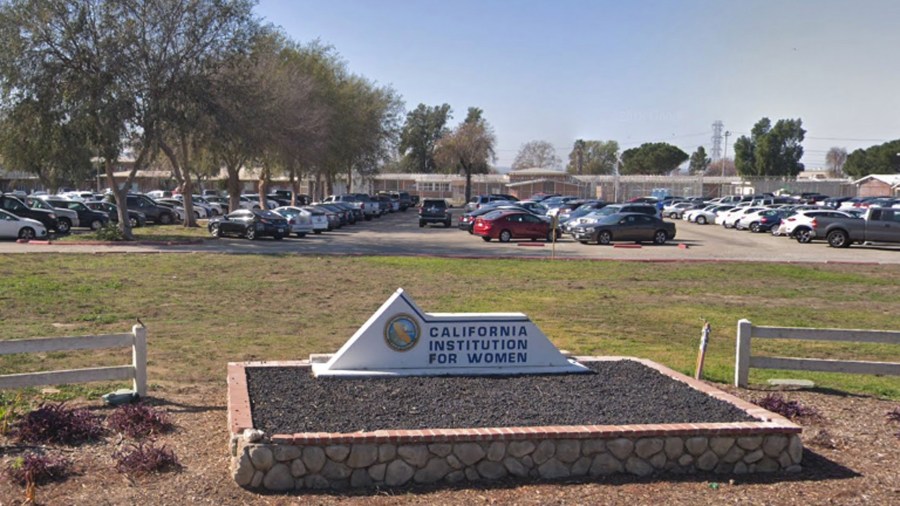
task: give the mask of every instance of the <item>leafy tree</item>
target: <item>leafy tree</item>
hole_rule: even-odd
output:
[[[620,173],[625,174],[659,175],[666,174],[678,168],[679,165],[688,160],[689,155],[680,149],[667,143],[644,143],[640,147],[627,150],[622,153],[622,165]]]
[[[803,154],[802,142],[806,132],[802,128],[802,120],[779,120],[773,127],[769,118],[763,118],[752,128],[750,137],[744,136],[739,137],[734,144],[736,169],[741,176],[796,176],[804,167],[800,160]]]
[[[437,171],[437,165],[434,158],[436,144],[449,131],[445,125],[452,115],[451,107],[446,104],[430,107],[420,103],[416,109],[407,113],[406,121],[401,131],[398,148],[403,158],[403,162],[407,171],[414,172],[432,173]]]
[[[700,174],[705,173],[711,162],[710,158],[707,155],[703,146],[699,146],[695,152],[691,155],[689,169],[690,174]]]
[[[574,142],[573,148],[569,155],[569,162],[566,169],[569,174],[578,174],[601,175],[614,173],[620,147],[616,141],[586,140],[579,139]]]
[[[858,149],[849,154],[843,168],[844,173],[855,178],[861,178],[873,174],[900,174],[900,139],[863,149]]]
[[[80,185],[83,181],[91,178],[93,174],[92,156],[84,130],[74,118],[68,118],[44,101],[34,101],[30,100],[17,103],[0,118],[0,154],[6,167],[37,175],[42,184],[54,193],[63,185]]]
[[[848,153],[846,149],[841,147],[831,147],[826,155],[826,165],[828,168],[829,175],[833,177],[843,177],[843,169],[848,157]]]
[[[557,155],[555,149],[550,142],[539,140],[535,140],[522,145],[512,164],[511,168],[514,170],[529,168],[546,168],[557,169],[561,164],[561,160]]]
[[[492,129],[483,118],[481,108],[470,107],[465,121],[439,140],[435,152],[436,159],[443,165],[464,173],[466,178],[465,198],[467,202],[471,199],[471,174],[489,173],[489,162],[493,162],[496,158],[494,148],[496,139]]]

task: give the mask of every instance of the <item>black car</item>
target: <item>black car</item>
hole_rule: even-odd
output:
[[[639,213],[614,213],[606,216],[593,223],[577,226],[573,232],[573,238],[583,244],[594,242],[598,244],[607,245],[614,241],[631,241],[638,242],[651,241],[655,244],[661,245],[675,237],[676,231],[675,224],[647,214]]]
[[[0,208],[1,208],[21,218],[30,218],[39,221],[49,230],[60,232],[59,227],[59,221],[57,215],[51,211],[40,209],[30,208],[23,202],[16,197],[8,195],[0,195]]]
[[[226,235],[236,235],[252,240],[262,236],[271,236],[277,241],[289,234],[288,221],[276,213],[266,210],[254,210],[240,209],[221,217],[217,217],[209,220],[208,227],[209,233],[216,238]]]
[[[126,206],[129,210],[133,210],[141,212],[153,223],[164,225],[169,225],[177,222],[177,214],[172,208],[161,205],[145,195],[141,194],[127,194]],[[115,203],[115,196],[110,193],[105,200],[111,203]]]
[[[97,201],[88,201],[83,204],[92,210],[106,213],[111,223],[118,223],[118,206],[109,202]],[[127,212],[131,227],[136,228],[146,226],[146,215],[140,212],[129,209]]]
[[[93,210],[89,208],[84,204],[78,201],[61,199],[48,198],[44,200],[54,207],[71,210],[77,213],[80,226],[89,228],[94,231],[98,230],[109,222],[109,218],[106,213]]]
[[[419,219],[418,217],[419,226],[422,227],[429,223],[443,223],[445,228],[450,228],[452,221],[452,216],[445,199],[425,199],[422,204],[418,209]]]

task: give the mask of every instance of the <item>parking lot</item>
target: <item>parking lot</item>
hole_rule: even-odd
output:
[[[415,210],[387,215],[383,217],[322,234],[276,241],[269,238],[252,241],[237,238],[205,239],[188,244],[173,245],[135,244],[113,246],[90,244],[20,244],[10,241],[0,242],[0,253],[62,252],[201,252],[330,255],[422,255],[427,256],[592,259],[609,259],[667,261],[723,260],[734,261],[836,262],[900,263],[900,247],[895,245],[873,246],[854,245],[846,249],[829,248],[822,240],[802,245],[793,240],[764,233],[755,234],[748,231],[727,230],[717,225],[698,225],[676,220],[677,234],[676,239],[662,246],[645,244],[638,248],[633,244],[624,243],[613,246],[582,245],[565,236],[554,245],[539,241],[486,242],[461,230],[434,225],[419,228]],[[454,208],[454,223],[461,210]]]

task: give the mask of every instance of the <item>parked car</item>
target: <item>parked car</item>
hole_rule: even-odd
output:
[[[719,213],[723,213],[733,209],[734,206],[730,204],[714,204],[699,210],[691,210],[686,212],[683,217],[689,221],[702,225],[709,223],[715,223]]]
[[[312,221],[312,213],[301,208],[288,206],[284,206],[273,209],[273,212],[285,218],[288,223],[290,233],[294,233],[299,238],[305,237],[307,233],[312,233],[314,229]],[[321,213],[320,216],[325,220],[327,229],[327,221]]]
[[[98,230],[109,222],[109,218],[107,214],[93,210],[86,206],[83,202],[71,200],[67,200],[51,198],[48,198],[44,201],[51,205],[58,210],[68,210],[76,213],[77,215],[79,226],[89,228],[94,231]]]
[[[760,207],[753,207],[749,205],[744,206],[738,206],[724,213],[718,214],[716,222],[717,224],[721,224],[724,228],[733,228],[739,219],[746,214],[763,209]]]
[[[27,241],[33,239],[45,239],[48,234],[46,227],[39,221],[32,219],[17,216],[10,212],[4,210],[0,210],[0,237],[5,238],[14,238]]]
[[[465,212],[471,212],[489,204],[503,202],[513,202],[505,197],[494,195],[479,195],[471,197],[470,201],[464,206]]]
[[[481,236],[484,241],[489,241],[496,238],[501,242],[507,242],[513,239],[521,238],[534,240],[543,238],[549,242],[554,239],[550,223],[546,220],[524,210],[495,210],[476,218],[473,227],[473,234]]]
[[[175,223],[177,218],[177,214],[172,208],[161,205],[145,195],[141,194],[128,194],[126,200],[126,206],[128,209],[138,211],[144,214],[148,220],[154,223],[164,225],[169,225]],[[105,200],[115,205],[115,197],[111,193]]]
[[[783,217],[780,225],[773,233],[773,235],[787,236],[795,239],[801,243],[809,243],[815,238],[812,223],[817,217],[844,218],[852,218],[853,216],[846,212],[828,209],[814,208],[816,209],[803,209],[792,212]]]
[[[288,234],[288,222],[281,216],[271,211],[265,210],[252,210],[240,209],[221,217],[211,219],[207,225],[209,233],[216,238],[226,235],[234,235],[253,240],[263,236],[271,236],[276,240],[280,240]]]
[[[824,237],[830,246],[836,248],[847,248],[853,243],[875,242],[892,243],[900,243],[900,210],[892,208],[869,207],[862,218],[847,218],[817,217],[812,221],[811,226],[816,237]]]
[[[111,223],[118,223],[118,206],[109,202],[99,201],[87,201],[83,204],[94,211],[106,213]],[[146,215],[138,211],[128,209],[127,212],[131,227],[136,228],[146,226]]]
[[[775,209],[762,209],[762,210],[744,215],[738,222],[735,228],[742,229],[748,229],[754,233],[765,232],[770,231],[781,223],[782,217],[788,212]]]
[[[588,224],[596,222],[606,216],[624,213],[637,213],[646,214],[650,216],[661,217],[657,208],[653,204],[639,203],[627,203],[625,204],[612,204],[591,212],[581,217],[574,220],[569,220],[568,229],[573,229]]]
[[[674,238],[676,234],[676,227],[674,223],[667,222],[655,216],[641,213],[616,213],[604,217],[594,223],[577,227],[574,231],[573,237],[584,245],[593,242],[597,244],[607,245],[615,241],[633,241],[638,242],[651,241],[655,244],[661,245]]]
[[[418,209],[418,219],[419,227],[423,227],[429,223],[442,223],[445,228],[450,228],[452,221],[452,215],[447,205],[446,200],[442,199],[425,199],[422,204]]]
[[[530,213],[549,223],[549,218],[538,212],[532,211],[528,208],[517,203],[513,203],[508,201],[498,201],[484,206],[474,211],[462,214],[458,220],[458,228],[469,232],[470,234],[473,233],[473,227],[476,219],[492,211],[499,210],[521,211]]]
[[[327,224],[326,230],[329,231],[336,229],[341,228],[342,224],[340,215],[336,212],[323,206],[313,205],[305,206],[303,208],[312,212],[316,212],[324,214],[326,218]],[[321,233],[321,231],[314,229],[314,233]]]
[[[56,213],[48,210],[30,208],[18,198],[10,195],[0,195],[0,208],[21,218],[27,218],[36,220],[43,224],[46,229],[62,233]]]
[[[683,215],[686,211],[700,207],[705,207],[701,204],[698,204],[694,202],[682,201],[677,201],[663,207],[662,215],[674,219],[681,219]]]
[[[47,201],[50,196],[45,195],[38,197],[27,197],[23,199],[26,205],[34,209],[41,209],[55,213],[59,222],[57,232],[63,234],[69,233],[72,227],[76,227],[80,226],[80,222],[78,213],[67,208],[59,208],[55,205]]]

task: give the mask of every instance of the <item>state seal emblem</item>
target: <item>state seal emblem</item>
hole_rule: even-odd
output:
[[[384,336],[386,344],[393,350],[401,352],[410,350],[417,344],[420,338],[420,328],[419,324],[412,316],[405,314],[400,314],[390,319],[387,323],[384,330]]]

